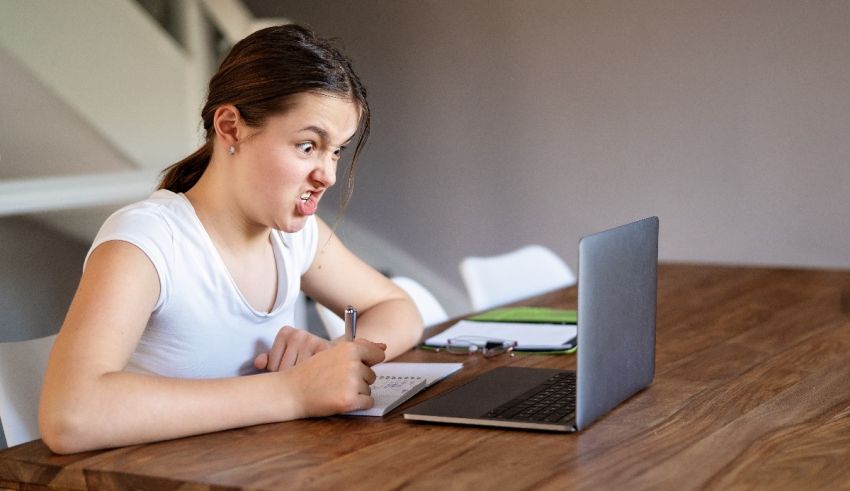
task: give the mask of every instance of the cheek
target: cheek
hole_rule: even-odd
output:
[[[256,192],[268,196],[274,196],[281,200],[288,191],[299,188],[305,177],[297,160],[292,155],[268,154],[259,158],[253,169],[251,179],[255,187]]]

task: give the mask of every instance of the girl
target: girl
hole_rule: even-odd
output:
[[[105,222],[87,257],[82,278],[50,357],[40,405],[40,428],[44,441],[54,452],[67,453],[160,440],[242,426],[339,413],[372,406],[369,385],[376,377],[370,366],[409,350],[421,336],[422,320],[406,293],[348,251],[315,212],[324,192],[336,182],[337,164],[344,149],[359,134],[348,173],[347,197],[350,193],[352,171],[368,134],[370,116],[365,90],[346,58],[331,45],[303,27],[285,26],[260,30],[235,45],[209,83],[208,101],[201,112],[207,140],[197,152],[167,169],[158,190],[146,200],[121,209]],[[349,303],[359,310],[356,342],[328,341],[293,327],[293,304],[300,289],[339,314]]]

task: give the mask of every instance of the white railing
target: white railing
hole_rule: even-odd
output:
[[[211,31],[217,28],[229,42],[234,42],[268,21],[255,19],[239,0],[186,0],[172,4],[179,40],[174,39],[134,0],[76,0],[72,2],[49,0],[0,0],[0,48],[8,53],[44,86],[52,98],[61,101],[62,110],[69,108],[108,145],[126,158],[128,169],[161,169],[190,153],[199,145],[202,137],[198,119],[207,83],[217,61]],[[60,163],[27,162],[34,175],[68,174]],[[27,208],[25,203],[36,202],[25,197],[21,202],[0,209],[0,214],[40,212],[40,207]],[[141,188],[122,186],[127,192],[125,202],[137,199]],[[25,193],[36,193],[41,178],[28,180]],[[70,199],[63,202],[67,208],[81,207],[86,200]],[[54,182],[43,177],[44,192],[55,192]],[[93,180],[79,179],[79,185],[97,181],[103,176],[93,176]],[[78,153],[66,146],[61,150],[71,157]],[[21,189],[18,183],[10,183],[4,189]],[[15,92],[15,87],[3,87],[9,96]],[[0,179],[11,177],[0,168]],[[50,139],[45,137],[43,145],[51,145]]]

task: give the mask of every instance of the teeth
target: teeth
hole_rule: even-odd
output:
[[[312,194],[312,192],[305,192],[305,193],[301,195],[300,199],[303,201],[308,201]]]

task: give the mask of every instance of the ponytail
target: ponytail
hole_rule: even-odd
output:
[[[208,140],[207,142],[192,154],[180,161],[166,168],[162,173],[162,177],[160,181],[158,189],[165,189],[177,193],[182,193],[186,192],[196,184],[206,169],[212,156],[212,141]]]

